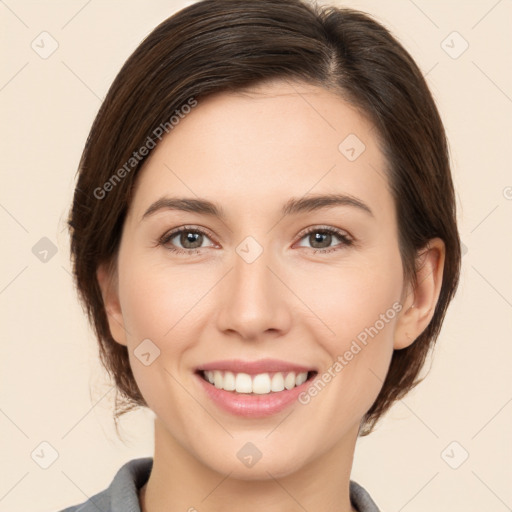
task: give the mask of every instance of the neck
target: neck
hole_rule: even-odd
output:
[[[258,512],[263,508],[268,512],[319,510],[326,512],[356,512],[350,503],[349,494],[350,473],[357,434],[356,427],[340,443],[299,469],[283,476],[273,475],[271,466],[264,470],[266,476],[256,479],[233,478],[231,473],[221,474],[191,455],[163,426],[157,419],[155,421],[155,451],[152,470],[148,481],[139,494],[142,512],[167,512],[177,510],[184,510],[192,512],[233,512],[241,510],[248,512]]]

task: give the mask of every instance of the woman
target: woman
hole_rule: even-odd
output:
[[[137,406],[149,407],[155,414],[155,456],[131,461],[120,469],[109,488],[69,511],[258,510],[378,511],[367,490],[349,479],[357,436],[369,434],[388,408],[418,383],[418,374],[438,334],[459,279],[460,249],[446,139],[440,116],[420,70],[403,47],[378,23],[356,10],[314,6],[299,0],[209,0],[190,5],[162,23],[141,43],[119,72],[94,122],[82,158],[69,222],[75,281],[98,338],[102,362],[114,378],[119,394],[115,418]]]

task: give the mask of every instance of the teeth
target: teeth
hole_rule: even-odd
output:
[[[251,378],[248,374],[242,373],[237,373],[235,381],[235,389],[237,393],[252,393],[252,382]]]
[[[216,370],[212,371],[204,371],[203,373],[207,381],[214,385],[216,388],[239,393],[268,394],[272,392],[279,392],[285,389],[289,390],[304,383],[307,379],[308,373],[306,372],[299,373],[291,372],[284,373],[280,372],[273,373],[272,376],[268,373],[259,374],[252,376],[245,373],[238,373],[226,372]]]
[[[223,389],[229,391],[234,391],[236,388],[236,384],[235,375],[231,372],[225,372],[223,382]]]
[[[284,378],[282,373],[277,373],[272,377],[271,386],[271,391],[275,392],[279,392],[284,390]]]

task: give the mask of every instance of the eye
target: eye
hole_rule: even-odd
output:
[[[304,233],[302,233],[301,240],[306,239],[311,243],[311,248],[314,249],[314,253],[320,252],[321,253],[327,253],[338,250],[353,244],[353,240],[349,237],[347,233],[336,228],[328,227],[314,227],[309,229]],[[330,246],[333,240],[333,236],[342,242],[334,246]]]
[[[160,238],[159,243],[171,252],[182,254],[195,254],[201,252],[200,250],[204,248],[203,245],[205,238],[210,239],[206,231],[196,227],[183,226],[165,234]],[[181,244],[182,248],[176,246],[177,243]]]
[[[202,249],[213,246],[204,246],[205,239],[211,239],[208,233],[204,230],[200,228],[192,226],[184,226],[166,233],[159,239],[158,244],[163,246],[168,250],[174,253],[191,255],[200,253]],[[353,244],[353,240],[349,237],[347,233],[336,228],[328,227],[312,227],[301,234],[301,240],[306,239],[311,243],[310,249],[314,249],[314,253],[327,253],[338,250]],[[336,238],[341,242],[331,247],[332,242]],[[179,243],[182,247],[176,247]],[[304,244],[299,246],[304,247]]]

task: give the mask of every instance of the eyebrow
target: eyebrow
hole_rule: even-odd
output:
[[[364,202],[354,196],[342,194],[326,194],[322,195],[311,195],[306,197],[289,199],[283,206],[281,212],[283,216],[287,216],[339,206],[348,206],[356,208],[373,217],[373,212]],[[202,198],[182,198],[162,197],[150,205],[142,217],[141,221],[159,211],[164,210],[175,210],[196,213],[210,216],[225,220],[226,215],[222,207],[218,204]]]

